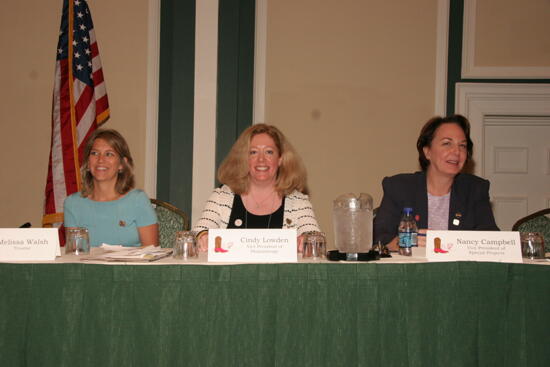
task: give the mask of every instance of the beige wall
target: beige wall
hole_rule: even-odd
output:
[[[287,134],[302,156],[308,169],[312,200],[320,224],[332,242],[332,200],[340,194],[348,192],[372,194],[378,207],[381,197],[381,179],[385,176],[417,170],[416,137],[421,126],[434,113],[437,0],[425,0],[412,2],[342,1],[307,1],[277,0],[269,3],[267,32],[266,121],[276,124]]]
[[[3,51],[0,96],[0,108],[2,115],[0,122],[0,131],[3,142],[1,150],[3,160],[0,189],[0,227],[13,227],[29,221],[35,226],[40,226],[51,136],[51,104],[56,50],[61,14],[61,1],[30,0],[24,2],[16,1],[4,2],[0,14],[0,47]],[[120,130],[129,142],[136,164],[137,184],[141,187],[144,181],[146,89],[148,0],[95,0],[89,2],[96,30],[111,109],[111,118],[105,126]]]
[[[519,2],[515,0],[477,0],[475,28],[475,66],[513,67],[518,66],[550,66],[550,14],[550,0],[526,0]]]
[[[381,196],[380,180],[386,175],[417,170],[415,141],[419,128],[434,112],[437,0],[399,1],[353,1],[277,0],[268,2],[267,27],[266,121],[279,125],[298,148],[309,170],[313,201],[323,228],[332,233],[331,202],[337,195],[347,192],[367,192],[373,195],[378,206]],[[0,178],[0,227],[8,227],[31,221],[35,227],[40,223],[49,150],[51,105],[55,51],[61,12],[61,2],[32,0],[26,2],[6,1],[0,14],[0,46],[3,51],[0,96],[1,112],[0,132],[3,139],[1,151],[4,160]],[[144,184],[148,5],[148,0],[94,0],[90,3],[100,48],[112,113],[107,126],[119,129],[128,139],[135,159],[138,187]],[[495,14],[506,20],[518,12],[512,1],[478,0],[482,4],[477,16],[489,20]],[[511,56],[495,54],[503,64],[547,65],[548,47],[537,47],[544,53],[519,62]],[[488,35],[481,26],[482,34],[476,40],[478,46]],[[548,5],[542,0],[530,0],[531,4]],[[547,35],[535,42],[549,42]]]

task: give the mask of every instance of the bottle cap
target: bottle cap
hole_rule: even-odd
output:
[[[404,213],[407,214],[412,214],[413,210],[411,207],[405,207],[403,210]]]

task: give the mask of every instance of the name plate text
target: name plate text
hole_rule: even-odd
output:
[[[266,263],[297,262],[297,231],[294,229],[213,229],[208,231],[208,262],[231,262],[254,263]]]
[[[0,261],[51,261],[55,260],[56,255],[60,256],[58,228],[0,228]]]
[[[498,262],[521,263],[522,261],[519,232],[503,231],[436,231],[428,230],[426,244],[426,258],[430,261],[475,261]]]

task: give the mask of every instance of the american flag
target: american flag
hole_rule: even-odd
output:
[[[67,196],[80,190],[80,168],[87,139],[95,129],[109,118],[109,106],[93,24],[89,8],[85,0],[64,0],[56,62],[52,109],[52,128],[51,147],[46,188],[43,223],[62,223],[63,202]]]

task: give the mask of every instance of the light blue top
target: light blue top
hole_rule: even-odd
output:
[[[137,228],[157,223],[157,217],[148,197],[142,190],[132,190],[118,200],[101,202],[82,197],[79,192],[73,194],[66,198],[64,205],[64,227],[86,227],[89,232],[91,246],[96,247],[104,243],[113,245],[134,246],[141,246]]]

